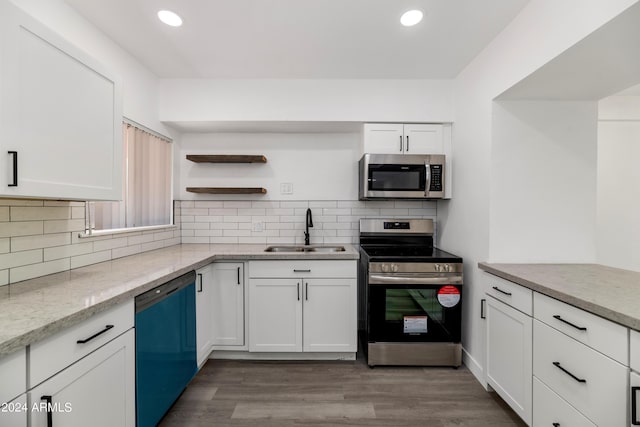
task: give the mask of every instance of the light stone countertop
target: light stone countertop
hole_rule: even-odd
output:
[[[6,355],[84,320],[95,314],[118,304],[192,270],[205,266],[213,261],[228,260],[244,261],[262,259],[294,260],[327,259],[359,259],[358,248],[347,244],[344,252],[326,253],[307,252],[303,253],[264,253],[265,245],[195,244],[182,244],[126,257],[0,287],[0,356]]]
[[[640,330],[640,273],[596,264],[515,264],[479,263],[478,268],[528,288],[635,330]]]

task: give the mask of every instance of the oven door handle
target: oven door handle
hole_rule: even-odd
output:
[[[463,275],[455,275],[443,277],[406,276],[397,276],[381,275],[369,274],[368,281],[369,285],[400,284],[423,284],[427,285],[434,284],[432,285],[447,284],[463,284]]]

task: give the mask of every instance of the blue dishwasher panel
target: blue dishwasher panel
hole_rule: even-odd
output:
[[[152,427],[157,425],[164,415],[180,395],[197,371],[196,350],[195,289],[196,284],[192,283],[172,293],[161,300],[137,313],[135,318],[136,338],[136,387],[137,427]]]

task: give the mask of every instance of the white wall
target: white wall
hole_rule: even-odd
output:
[[[158,118],[158,82],[156,77],[133,57],[86,20],[62,0],[11,0],[17,5],[49,27],[54,31],[110,68],[120,75],[123,81],[123,114],[128,118],[140,123],[149,128],[171,136],[171,131],[161,124]]]
[[[184,134],[180,141],[178,182],[174,192],[179,200],[228,200],[234,196],[199,195],[185,191],[185,187],[264,187],[268,191],[266,195],[240,196],[234,198],[248,200],[358,200],[358,185],[357,163],[360,157],[360,133],[212,133],[208,134]],[[267,164],[221,164],[195,163],[185,159],[187,154],[258,154],[267,156]],[[280,183],[293,183],[293,195],[284,195],[280,193]]]
[[[160,119],[168,122],[203,121],[345,121],[449,122],[453,119],[452,80],[249,80],[192,80],[170,79],[160,81]]]
[[[465,350],[465,362],[476,376],[484,383],[484,325],[480,319],[480,302],[483,292],[479,271],[476,266],[479,261],[496,260],[490,252],[489,235],[494,232],[490,228],[491,196],[492,133],[493,99],[637,1],[635,0],[600,1],[596,0],[567,0],[560,2],[553,0],[532,0],[496,39],[464,69],[456,79],[454,93],[455,116],[453,135],[453,154],[455,159],[453,199],[439,204],[440,235],[438,245],[465,257],[465,295],[463,317],[463,343]]]
[[[594,262],[596,255],[595,223],[596,203],[597,102],[593,101],[504,101],[494,103],[491,171],[490,248],[490,259],[502,262]]]
[[[640,195],[640,110],[640,96],[613,96],[602,100],[599,105],[598,142],[598,171],[597,248],[597,259],[599,263],[640,272]]]

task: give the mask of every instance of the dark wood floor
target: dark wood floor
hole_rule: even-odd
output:
[[[161,427],[222,426],[276,426],[281,427],[304,426],[358,426],[501,427],[526,425],[493,393],[487,393],[467,369],[395,367],[377,367],[371,370],[361,359],[357,361],[316,362],[270,362],[209,360],[160,424]]]

